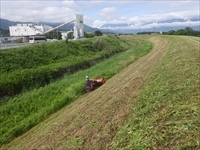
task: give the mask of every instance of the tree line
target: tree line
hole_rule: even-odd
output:
[[[163,33],[157,32],[149,32],[143,31],[144,32],[139,32],[136,34],[156,34],[171,35],[183,35],[196,36],[200,37],[200,31],[193,30],[191,27],[186,27],[185,29],[181,29],[174,31],[176,30],[171,30],[167,32],[161,32]]]
[[[171,30],[167,32],[163,32],[162,34],[169,35],[183,35],[196,36],[200,37],[200,31],[193,30],[191,27],[187,27],[184,29],[180,29],[176,31],[175,30]]]

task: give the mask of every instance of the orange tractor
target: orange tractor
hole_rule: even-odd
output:
[[[105,82],[104,78],[100,78],[96,79],[90,79],[90,82],[85,85],[85,88],[87,92],[91,91],[105,83]]]

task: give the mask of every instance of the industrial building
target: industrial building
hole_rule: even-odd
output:
[[[74,19],[70,21],[64,23],[60,25],[53,28],[53,27],[45,25],[31,24],[18,24],[14,26],[10,26],[9,28],[10,34],[10,36],[19,37],[23,38],[23,39],[24,42],[28,42],[29,38],[29,36],[38,35],[43,35],[52,31],[59,28],[59,27],[63,26],[72,22],[74,22],[74,27],[73,31],[74,39],[84,38],[84,28],[83,19],[83,15],[77,14],[76,14]],[[62,37],[64,37],[66,38],[67,33],[63,33]]]
[[[52,29],[53,27],[45,25],[41,25],[27,24],[18,24],[14,26],[10,26],[10,28],[9,26],[10,36],[28,36],[41,34],[47,31]]]
[[[74,31],[73,36],[74,34],[74,39],[77,39],[85,37],[84,36],[84,28],[83,19],[83,15],[80,15],[76,14],[75,19],[74,27]]]

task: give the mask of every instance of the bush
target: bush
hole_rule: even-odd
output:
[[[16,39],[15,42],[18,43],[22,43],[23,42],[23,38],[18,38],[20,39]]]

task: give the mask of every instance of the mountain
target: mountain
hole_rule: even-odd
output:
[[[194,31],[195,30],[199,31],[200,29],[199,22],[199,18],[195,17],[197,18],[183,19],[171,19],[162,21],[154,22],[149,22],[138,25],[134,24],[123,23],[113,24],[105,24],[99,28],[102,30],[103,29],[110,29],[116,33],[130,33],[135,34],[139,32],[161,32],[166,32],[172,30],[176,30],[183,29],[187,27],[191,27]]]
[[[29,23],[32,24],[30,23],[39,24],[44,24],[50,26],[55,27],[63,23],[59,23],[43,22],[26,22],[12,21],[5,19],[1,19],[0,17],[0,29],[7,30],[9,30],[9,26],[15,25],[18,24],[22,24],[26,23],[25,24]],[[99,30],[103,33],[115,33],[111,30],[105,29],[93,28],[85,24],[84,23],[84,28],[85,32],[94,32],[98,30]],[[74,24],[75,23],[71,23],[66,25],[65,25],[59,28],[59,30],[73,30]]]
[[[130,25],[126,23],[120,23],[118,24],[105,24],[102,26],[101,27],[101,28],[112,27],[126,27]]]
[[[175,30],[184,29],[184,28],[189,26],[194,30],[200,30],[199,23],[199,18],[191,18],[189,19],[171,19],[162,21],[154,22],[148,22],[140,25],[124,23],[112,24],[105,24],[99,28],[93,28],[85,24],[84,23],[84,28],[85,32],[94,32],[98,30],[99,30],[103,33],[110,33],[135,34],[139,32],[162,32],[166,32],[171,30]],[[0,29],[8,30],[9,28],[9,26],[18,24],[27,23],[34,23],[32,22],[16,22],[3,19],[0,18]],[[70,23],[59,28],[59,30],[73,30],[74,23]],[[36,22],[35,24],[43,24],[55,27],[59,25],[63,23],[40,22]],[[196,22],[196,25],[193,25],[194,22]]]
[[[165,26],[161,27],[157,27],[153,28],[155,27],[150,28],[140,29],[113,29],[112,31],[116,33],[117,34],[121,33],[122,34],[137,34],[139,32],[167,32],[171,30],[175,30],[175,31],[180,29],[184,29],[188,26],[178,26],[174,27],[168,26]],[[196,31],[199,31],[200,26],[199,28],[199,26],[193,26],[192,29]]]
[[[14,25],[14,22],[4,19],[1,19],[0,17],[0,29],[7,30],[10,28],[8,27]],[[17,24],[17,23],[16,22],[16,24]]]

